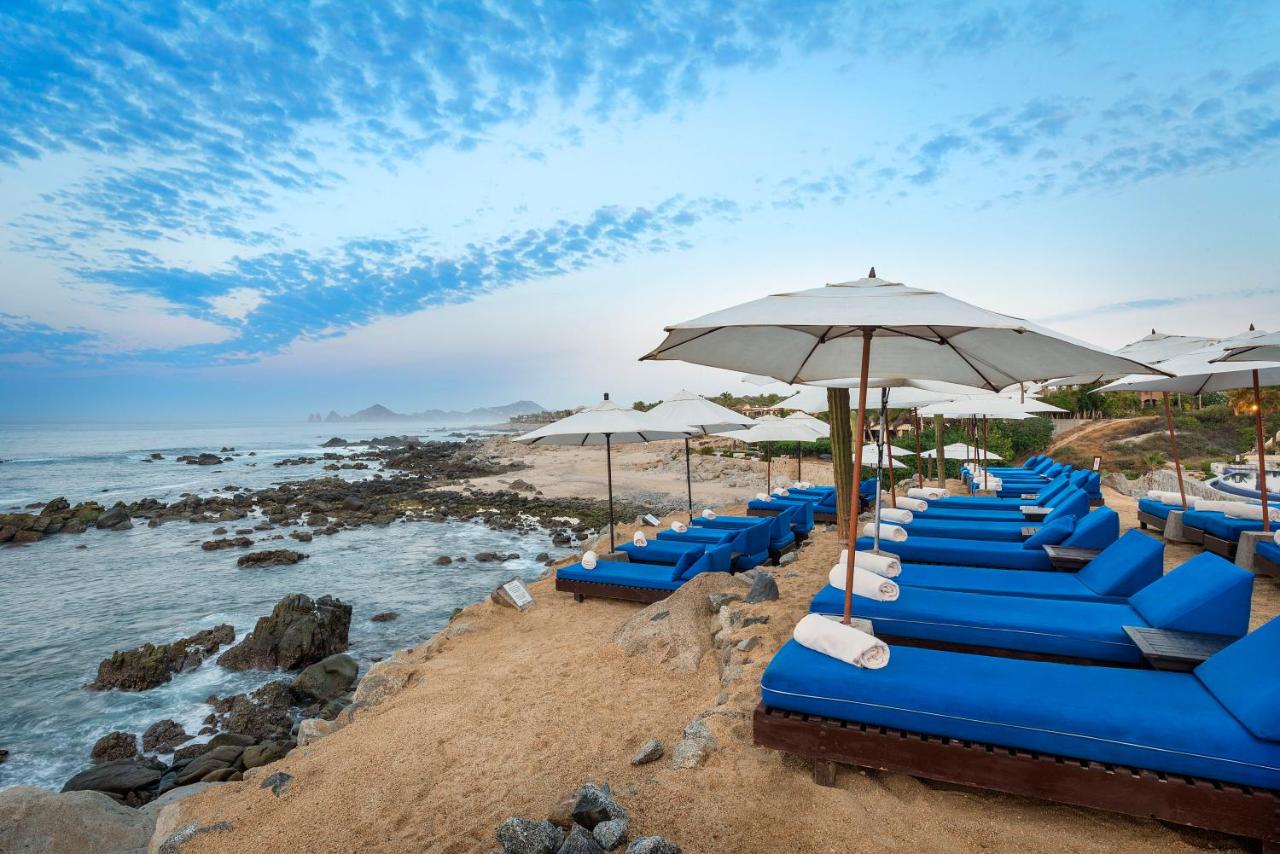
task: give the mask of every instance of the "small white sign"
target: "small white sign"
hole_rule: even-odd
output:
[[[646,523],[651,526],[657,526],[660,524],[660,520],[652,514],[646,514],[642,517]]]
[[[510,581],[503,585],[503,589],[507,592],[517,607],[521,609],[525,608],[533,603],[533,598],[527,589],[523,581],[517,578]]]

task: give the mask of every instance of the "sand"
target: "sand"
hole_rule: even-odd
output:
[[[834,789],[813,785],[807,762],[751,746],[750,713],[758,701],[760,673],[787,637],[839,552],[834,533],[814,535],[796,562],[776,571],[781,599],[745,609],[769,617],[768,625],[739,629],[736,637],[761,636],[761,645],[734,659],[742,673],[723,687],[720,655],[710,652],[694,673],[674,672],[646,656],[628,657],[608,639],[641,606],[598,600],[577,604],[547,579],[530,585],[537,604],[524,614],[486,602],[468,607],[442,636],[406,656],[417,669],[406,689],[358,715],[349,726],[238,782],[219,786],[184,803],[184,818],[206,824],[226,819],[235,829],[196,837],[183,852],[489,851],[496,846],[495,827],[511,814],[542,819],[557,800],[584,782],[608,782],[633,816],[632,835],[659,833],[677,841],[686,852],[1167,852],[1238,849],[1231,838],[1174,829],[1157,823],[986,792],[934,786],[906,776],[841,769]],[[720,747],[701,768],[674,770],[667,759],[636,768],[628,760],[647,738],[660,738],[670,754],[684,726],[704,710],[711,710]],[[597,462],[591,448],[534,453],[538,465],[519,475],[551,494],[572,482],[590,484],[595,473],[578,471],[573,460]],[[642,448],[620,452],[616,483],[625,489],[683,495],[683,472],[662,471]],[[1254,624],[1280,611],[1275,582],[1258,580]],[[278,770],[295,777],[279,799],[258,786],[261,778]],[[1109,492],[1108,503],[1121,512],[1126,528],[1135,524],[1134,501]],[[1195,550],[1169,546],[1171,566]]]

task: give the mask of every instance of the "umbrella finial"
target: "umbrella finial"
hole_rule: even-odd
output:
[[[868,275],[869,278],[877,278],[876,269],[872,266]]]
[[[611,398],[608,392],[604,392],[606,393],[603,393],[603,400],[607,401]]]
[[[1151,335],[1155,335],[1156,333],[1156,331],[1154,327],[1151,330]]]
[[[1255,329],[1255,325],[1251,322],[1249,326],[1249,331],[1256,331]]]

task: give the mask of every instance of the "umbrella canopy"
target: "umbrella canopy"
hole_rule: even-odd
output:
[[[1035,417],[1018,403],[1000,395],[986,395],[959,399],[930,405],[920,408],[919,412],[921,416],[931,416],[940,415],[946,418],[986,417],[998,419],[1019,420]],[[1041,404],[1053,411],[1065,411],[1047,404]]]
[[[943,447],[945,458],[954,459],[976,460],[982,456],[982,449],[971,446],[965,443],[952,443]],[[933,458],[937,456],[937,449],[931,449],[921,453],[921,457]],[[1001,457],[994,453],[988,453],[988,459],[1000,461]]]
[[[700,431],[704,434],[716,434],[751,426],[755,423],[753,419],[686,390],[681,391],[648,411],[649,417],[678,424],[687,425]],[[688,437],[684,441],[685,450],[687,499],[690,522],[693,518],[692,491],[692,459]]]
[[[1214,344],[1216,339],[1194,336],[1173,335],[1158,333],[1153,329],[1152,333],[1117,350],[1116,354],[1139,360],[1151,366],[1172,359]],[[1118,379],[1124,375],[1112,373],[1092,373],[1057,378],[1048,384],[1055,386],[1084,385]]]
[[[1245,344],[1227,347],[1225,355],[1219,357],[1218,361],[1224,362],[1239,361],[1255,361],[1280,362],[1280,333],[1273,333],[1257,337]]]
[[[767,408],[773,411],[793,411],[813,414],[826,412],[828,408],[827,395],[826,389],[809,386],[803,386],[795,394],[778,403]]]
[[[1153,372],[1148,366],[1018,318],[992,312],[939,293],[870,277],[855,281],[769,296],[667,327],[667,338],[643,359],[679,360],[774,378],[790,383],[863,376],[862,341],[864,332],[877,340],[869,357],[868,376],[941,380],[995,390],[1023,381],[1043,380],[1069,373],[1094,372]]]
[[[633,443],[686,438],[699,431],[686,425],[672,423],[650,413],[620,406],[606,397],[601,403],[514,438],[514,441],[525,444],[576,445],[605,445],[609,514],[610,550],[614,550],[614,511],[610,448],[613,443]]]
[[[754,426],[745,430],[724,431],[721,436],[749,443],[770,442],[812,442],[825,437],[804,421],[781,418],[774,416],[765,416],[756,420]]]
[[[863,466],[875,467],[879,461],[880,466],[890,465],[895,468],[907,468],[907,466],[895,459],[894,456],[909,455],[914,452],[905,452],[901,454],[890,454],[889,449],[893,446],[886,446],[881,457],[877,450],[877,446],[873,443],[865,443],[860,450]]]
[[[830,426],[825,422],[805,412],[797,412],[784,418],[785,421],[798,423],[809,428],[815,432],[819,438],[830,438]]]

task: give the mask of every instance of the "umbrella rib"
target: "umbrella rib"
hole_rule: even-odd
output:
[[[936,335],[939,335],[940,340],[958,356],[981,378],[988,388],[994,391],[999,391],[999,389],[981,370],[947,338],[941,335],[931,326],[927,327]]]
[[[816,351],[826,340],[826,336],[830,334],[833,328],[829,326],[826,332],[818,337],[809,352],[804,358],[798,367],[797,371],[789,382],[789,384],[795,384],[807,363]]]
[[[668,347],[660,346],[644,356],[639,360],[641,361],[653,359],[662,354],[668,351],[692,342],[704,336],[725,328],[720,326],[707,329],[687,339],[671,345]]]

